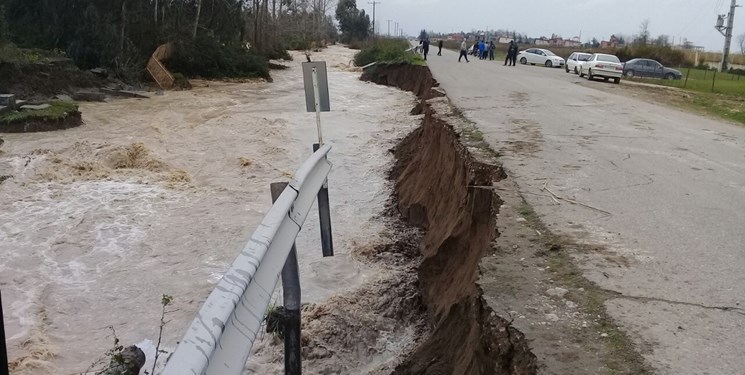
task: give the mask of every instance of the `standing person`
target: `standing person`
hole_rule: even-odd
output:
[[[464,56],[465,58],[467,63],[469,62],[468,57],[468,49],[465,38],[464,38],[461,44],[460,49],[460,55],[458,61],[459,63]]]
[[[438,49],[439,47],[437,55],[440,56],[442,56],[441,52],[443,47],[443,41],[441,38],[438,43]]]
[[[511,66],[515,66],[516,64],[516,60],[518,52],[518,48],[517,44],[513,42],[510,48],[511,52]]]
[[[483,40],[479,42],[479,59],[482,60],[484,59],[485,45],[484,41]]]
[[[507,51],[507,55],[505,59],[504,66],[507,66],[512,64],[512,48],[514,44],[514,42],[512,39],[509,44],[506,53]]]
[[[495,50],[495,45],[493,41],[490,41],[489,48],[488,47],[489,56],[489,60],[492,61],[496,58],[494,58]]]
[[[429,39],[425,39],[422,44],[424,58],[425,62],[427,59],[427,55],[429,50],[429,46],[430,44]]]

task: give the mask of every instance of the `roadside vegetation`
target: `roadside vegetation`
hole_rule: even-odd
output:
[[[53,101],[48,103],[49,107],[37,110],[28,110],[10,111],[1,115],[0,116],[0,130],[4,125],[8,125],[27,122],[37,120],[63,120],[70,114],[78,112],[78,106],[74,103],[59,101]]]
[[[173,72],[189,76],[212,77],[268,77],[269,59],[289,58],[286,49],[319,47],[336,41],[338,37],[332,16],[326,14],[330,9],[330,0],[318,0],[313,3],[270,0],[227,0],[212,2],[197,0],[156,1],[150,0],[126,0],[114,2],[80,2],[76,0],[35,1],[19,0],[3,0],[4,8],[0,10],[0,58],[7,60],[34,62],[36,54],[24,51],[61,51],[82,70],[103,67],[114,76],[129,83],[148,79],[145,70],[146,63],[158,46],[165,43],[174,43],[179,51],[171,64],[185,70]]]
[[[354,61],[356,66],[364,66],[374,62],[387,63],[399,63],[419,65],[425,65],[423,58],[418,54],[410,51],[406,52],[411,47],[408,41],[404,39],[392,38],[379,38],[361,49],[355,56]],[[432,51],[434,47],[430,47],[430,54]]]

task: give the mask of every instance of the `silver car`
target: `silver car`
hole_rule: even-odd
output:
[[[574,52],[567,58],[566,63],[565,70],[568,74],[571,71],[575,73],[575,74],[579,74],[579,67],[581,63],[588,60],[592,55],[591,53],[578,52]]]

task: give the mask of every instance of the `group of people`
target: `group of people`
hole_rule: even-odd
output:
[[[421,40],[420,39],[420,43],[419,48],[421,48],[423,55],[424,60],[426,61],[429,50],[430,42],[428,38],[426,38]],[[437,54],[438,56],[442,56],[443,41],[439,39],[438,45],[439,49]]]
[[[459,60],[460,63],[464,57],[467,63],[468,61],[469,50],[471,55],[478,56],[480,60],[494,60],[494,55],[496,47],[493,41],[490,41],[488,46],[484,40],[478,41],[469,49],[466,41],[465,38],[461,44]],[[513,41],[510,41],[507,50],[507,56],[504,65],[515,66],[518,52],[517,44]]]
[[[476,56],[481,60],[494,60],[496,46],[492,40],[487,44],[484,40],[476,41],[470,49],[469,49],[465,38],[461,43],[460,50],[459,63],[464,57],[467,63],[468,61],[469,50],[472,55]],[[511,40],[507,48],[507,55],[504,64],[506,66],[515,66],[518,52],[518,47],[514,40]],[[429,38],[425,38],[421,40],[417,49],[421,49],[425,61],[427,60],[430,44]],[[438,45],[439,49],[437,55],[442,57],[443,40],[439,40]]]

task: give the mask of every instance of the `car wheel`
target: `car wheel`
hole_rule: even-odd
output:
[[[551,68],[553,65],[551,60],[547,60],[544,65],[545,65],[545,67]]]
[[[527,59],[524,57],[523,56],[520,60],[520,62],[521,64],[526,65],[527,63]]]
[[[592,75],[592,70],[590,69],[588,69],[588,80],[593,80],[594,78],[593,73]]]
[[[620,84],[621,78],[614,78],[614,83],[616,84]]]
[[[574,68],[574,73],[576,74],[580,74],[577,67]]]
[[[569,69],[568,66],[565,66],[565,72],[568,73],[569,73]]]
[[[632,70],[629,70],[624,73],[626,77],[631,78],[633,78],[635,74],[636,73]]]
[[[607,77],[605,77],[603,78],[604,82],[608,82],[609,80],[609,78]]]
[[[581,67],[578,73],[580,78],[584,77],[585,75],[582,70]]]
[[[672,73],[667,73],[664,77],[665,79],[670,80],[675,79],[675,75]]]

